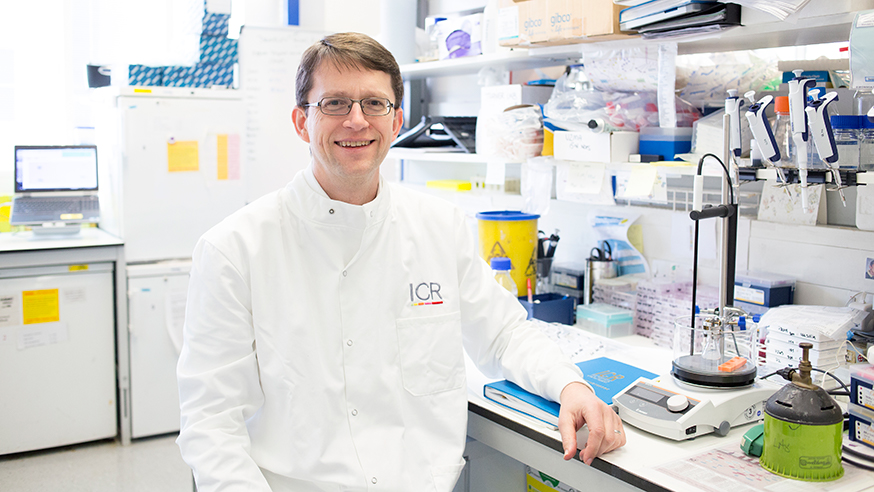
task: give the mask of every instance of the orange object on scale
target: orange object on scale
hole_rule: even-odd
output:
[[[718,366],[718,370],[724,372],[732,372],[737,369],[744,366],[748,359],[741,357],[735,357]]]

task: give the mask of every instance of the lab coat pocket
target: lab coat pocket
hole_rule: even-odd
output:
[[[431,473],[434,484],[434,490],[438,492],[447,491],[452,491],[465,466],[464,462],[461,463],[456,465],[437,466],[431,467]]]
[[[414,396],[423,396],[457,389],[463,386],[465,381],[465,371],[460,320],[460,312],[455,312],[437,316],[398,319],[396,323],[403,383],[406,390]]]

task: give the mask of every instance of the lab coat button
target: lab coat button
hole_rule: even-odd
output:
[[[371,480],[372,483],[375,484],[377,483],[377,478],[375,477],[374,476]]]
[[[335,213],[334,209],[329,209],[329,214],[333,214]]]
[[[351,412],[352,416],[357,416],[358,413],[356,409],[353,409]]]
[[[342,274],[345,278],[347,276],[347,272],[345,269],[342,273]]]
[[[353,341],[350,339],[351,340],[347,340],[347,344],[348,346],[352,346],[353,345]]]

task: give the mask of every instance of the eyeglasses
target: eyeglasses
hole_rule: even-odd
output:
[[[358,100],[345,97],[326,97],[317,103],[305,104],[304,107],[308,107],[317,106],[323,114],[333,116],[348,115],[351,111],[353,103],[359,103],[362,110],[363,114],[370,116],[383,116],[389,114],[394,105],[388,99],[373,97]]]

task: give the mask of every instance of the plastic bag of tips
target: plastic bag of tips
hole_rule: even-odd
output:
[[[505,158],[511,162],[522,162],[531,157],[540,156],[543,145],[543,131],[541,113],[539,107],[528,105],[520,105],[507,108],[496,119],[495,124],[492,128],[494,140],[494,151],[497,156]]]

